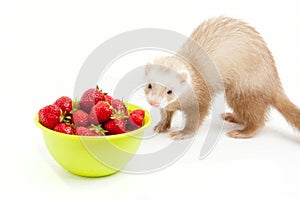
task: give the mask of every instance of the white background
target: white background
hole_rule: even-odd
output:
[[[75,176],[62,169],[52,158],[45,147],[40,130],[33,124],[33,117],[38,109],[52,102],[61,95],[72,96],[75,80],[82,64],[87,56],[100,44],[111,37],[126,31],[142,28],[161,28],[173,30],[188,36],[203,20],[215,16],[223,15],[243,19],[256,28],[265,39],[275,58],[284,89],[294,103],[300,106],[299,83],[300,67],[300,16],[297,1],[248,1],[228,0],[192,1],[186,0],[181,2],[156,0],[148,1],[80,1],[32,1],[0,0],[0,56],[1,118],[0,163],[1,198],[12,199],[28,198],[51,199],[205,199],[290,199],[300,199],[300,134],[288,125],[282,117],[273,109],[270,113],[270,118],[265,127],[258,135],[251,139],[239,140],[229,138],[224,134],[233,128],[233,125],[226,124],[223,135],[212,153],[204,160],[197,159],[209,125],[208,121],[202,127],[195,142],[190,149],[178,162],[158,172],[141,175],[126,174],[121,172],[109,177],[92,179]],[[159,144],[169,140],[167,136],[157,138]]]

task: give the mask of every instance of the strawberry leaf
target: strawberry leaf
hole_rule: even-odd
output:
[[[79,109],[79,106],[80,100],[77,96],[77,99],[76,97],[74,101],[73,99],[72,106],[72,111],[71,109],[70,114],[72,114]]]
[[[93,131],[98,134],[101,133],[105,135],[105,133],[109,132],[108,131],[104,129],[103,129],[101,125],[97,125],[91,124],[91,128],[88,129],[92,131]]]

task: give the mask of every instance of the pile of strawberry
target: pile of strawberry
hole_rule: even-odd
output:
[[[63,96],[56,100],[53,104],[45,106],[44,108],[40,109],[38,113],[39,121],[42,125],[48,128],[61,133],[83,136],[99,136],[120,134],[138,129],[142,126],[143,120],[145,115],[145,111],[139,109],[131,111],[130,113],[125,105],[121,100],[113,98],[106,93],[104,93],[98,87],[94,88],[91,88],[85,91],[80,100],[72,101],[72,99],[66,96]]]

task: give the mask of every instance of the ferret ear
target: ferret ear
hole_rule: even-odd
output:
[[[150,71],[151,67],[151,63],[149,62],[148,61],[145,67],[145,74],[148,75]]]
[[[188,71],[184,70],[183,70],[178,73],[180,74],[177,74],[177,76],[180,80],[180,81],[182,84],[188,82],[189,76],[189,75]]]

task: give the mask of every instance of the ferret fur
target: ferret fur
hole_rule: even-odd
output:
[[[190,137],[194,135],[205,118],[208,114],[209,110],[214,94],[224,90],[227,103],[232,109],[233,113],[227,113],[221,114],[224,120],[244,125],[244,129],[229,131],[228,136],[236,138],[248,138],[254,136],[264,125],[268,111],[271,106],[275,107],[286,119],[293,126],[300,130],[300,110],[288,98],[285,94],[278,75],[273,57],[264,40],[256,30],[243,21],[226,17],[219,17],[210,19],[204,22],[193,31],[188,41],[186,41],[176,55],[160,57],[155,59],[152,64],[148,64],[145,71],[146,77],[151,85],[151,89],[146,86],[145,91],[148,102],[158,102],[156,106],[160,105],[162,117],[160,121],[154,129],[158,132],[165,132],[169,129],[173,113],[177,110],[184,111],[186,118],[186,123],[183,129],[170,134],[175,139],[182,139]],[[191,88],[178,92],[177,96],[166,93],[176,84],[185,89],[184,84],[189,84]],[[171,81],[170,82],[160,86],[155,83],[155,78],[160,76]],[[173,78],[167,77],[169,73],[174,71],[179,74]],[[192,103],[192,99],[196,99],[196,103]],[[160,66],[155,69],[154,65]],[[164,103],[160,104],[162,100]]]

